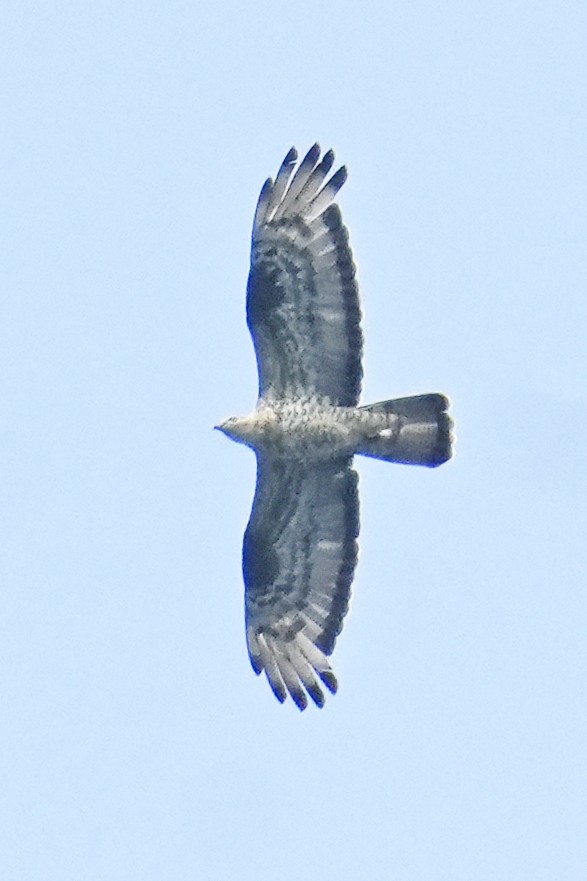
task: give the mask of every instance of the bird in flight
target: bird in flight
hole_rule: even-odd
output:
[[[446,396],[426,393],[358,407],[362,376],[361,315],[355,269],[347,233],[335,197],[348,176],[344,166],[330,176],[335,157],[331,149],[322,156],[316,143],[298,165],[294,147],[287,154],[274,180],[268,179],[261,190],[253,222],[251,261],[247,290],[247,321],[255,349],[259,379],[257,408],[248,416],[230,418],[216,427],[229,437],[252,448],[257,456],[257,481],[251,514],[244,536],[242,559],[245,588],[246,637],[250,661],[257,675],[264,671],[276,698],[282,703],[289,694],[299,709],[306,709],[309,696],[319,708],[325,703],[322,685],[334,694],[338,683],[328,661],[346,616],[357,557],[359,526],[358,478],[352,466],[354,454],[400,463],[437,467],[451,457],[452,434]]]

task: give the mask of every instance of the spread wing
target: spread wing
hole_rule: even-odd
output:
[[[283,703],[288,691],[300,710],[307,706],[306,691],[318,706],[323,706],[324,698],[318,678],[334,693],[338,684],[325,656],[331,654],[348,608],[351,584],[357,557],[357,539],[359,527],[357,476],[348,459],[311,464],[270,459],[259,454],[255,498],[243,545],[247,642],[252,665],[257,675],[263,670],[276,697]]]
[[[357,284],[347,231],[342,222],[339,208],[332,201],[346,180],[346,169],[342,167],[327,179],[334,160],[333,151],[327,151],[320,162],[320,147],[315,144],[292,175],[297,158],[296,149],[289,150],[274,181],[267,180],[260,194],[253,226],[251,264],[247,292],[247,319],[257,357],[260,397],[297,397],[315,395],[324,396],[336,405],[355,406],[360,395],[362,342]]]

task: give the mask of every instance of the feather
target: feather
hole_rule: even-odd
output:
[[[298,195],[302,190],[315,166],[320,154],[320,146],[316,143],[310,149],[300,164],[292,179],[288,189],[280,205],[276,211],[273,219],[276,220],[288,214]]]
[[[300,710],[304,710],[307,706],[307,698],[295,669],[291,662],[286,649],[285,650],[279,645],[275,639],[271,639],[268,643],[279,669],[281,676],[290,695]]]
[[[273,653],[267,642],[264,634],[258,633],[258,642],[261,660],[269,683],[277,699],[282,703],[285,701],[287,694],[286,688],[283,681],[280,670]]]
[[[298,636],[298,644],[305,657],[319,676],[322,681],[332,693],[335,693],[338,687],[336,678],[330,666],[324,653],[315,645],[301,632]]]
[[[255,632],[251,626],[247,626],[246,631],[247,646],[251,664],[256,674],[259,675],[263,668],[261,657],[261,650]]]
[[[273,183],[272,179],[268,178],[264,183],[259,196],[254,216],[253,227],[253,239],[255,239],[259,230],[266,220],[267,211],[271,198]]]
[[[309,203],[318,191],[331,168],[334,161],[334,151],[328,150],[320,162],[313,170],[295,199],[295,208],[303,203]]]
[[[275,210],[281,202],[284,193],[286,189],[293,171],[295,163],[298,155],[296,149],[292,147],[285,157],[278,171],[272,190],[271,196],[265,214],[265,222],[270,223]]]
[[[308,693],[316,705],[320,707],[324,706],[324,695],[319,685],[313,669],[297,644],[297,640],[288,646],[288,653],[290,661],[296,673],[306,689]]]
[[[320,215],[335,197],[347,179],[347,170],[345,166],[341,166],[335,173],[312,201],[304,210],[304,216],[313,219]]]

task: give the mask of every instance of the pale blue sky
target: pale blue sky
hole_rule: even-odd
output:
[[[584,2],[455,2],[271,3],[5,2],[0,53],[2,200],[1,394],[0,877],[5,881],[300,881],[317,878],[345,881],[584,881],[587,864],[587,506],[586,203],[587,9]],[[211,430],[220,419],[254,406],[257,373],[243,313],[250,229],[258,189],[293,143],[303,151],[316,139],[350,169],[340,200],[358,266],[365,315],[365,400],[440,390],[451,395],[459,440],[455,461],[433,472],[360,459],[362,514],[361,554],[349,617],[332,659],[341,688],[322,711],[279,705],[249,665],[244,642],[240,551],[254,486],[254,456]]]

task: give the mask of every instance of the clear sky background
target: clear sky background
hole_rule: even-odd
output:
[[[587,7],[584,3],[469,0],[341,3],[43,2],[4,0],[0,58],[2,99],[0,694],[0,877],[5,881],[304,881],[312,878],[381,881],[583,881],[587,871],[587,427],[586,280]],[[251,222],[258,191],[293,143],[303,152],[317,139],[349,167],[349,179],[339,198],[358,265],[366,336],[364,401],[436,390],[451,395],[458,436],[457,456],[440,470],[421,470],[360,459],[362,548],[349,615],[332,659],[341,687],[322,711],[280,705],[249,667],[244,638],[240,552],[254,486],[254,456],[211,429],[219,420],[254,406],[257,370],[243,312]]]

